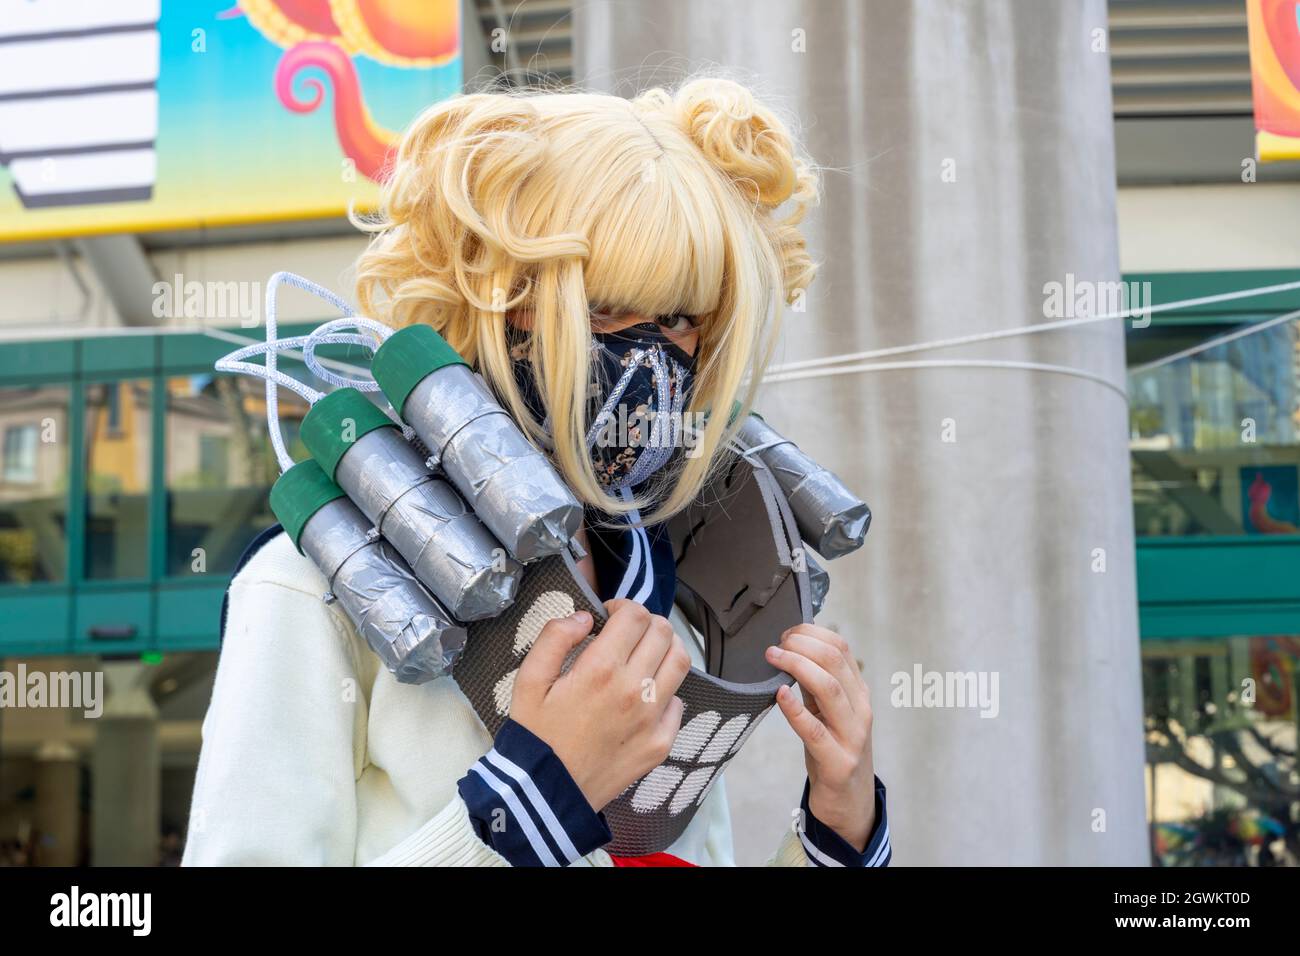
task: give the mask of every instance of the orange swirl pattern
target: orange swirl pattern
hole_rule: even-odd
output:
[[[301,70],[311,67],[322,69],[330,79],[334,90],[334,116],[336,132],[343,151],[355,164],[358,172],[377,182],[382,180],[388,154],[397,143],[397,136],[374,123],[364,102],[353,62],[337,45],[323,41],[310,41],[297,44],[285,52],[277,66],[275,88],[282,105],[295,112],[308,113],[318,108],[324,100],[324,86],[316,78],[308,78],[304,84],[310,96],[301,100],[294,91],[294,79]]]
[[[443,65],[459,53],[459,6],[456,0],[329,0],[329,8],[345,42],[367,57],[389,65],[411,67],[429,67]]]
[[[253,26],[269,40],[286,49],[302,42],[323,41],[333,42],[351,56],[362,55],[391,66],[421,68],[442,65],[459,54],[459,6],[456,0],[240,0],[239,9]]]
[[[1258,157],[1263,162],[1300,159],[1300,0],[1246,0]]]
[[[360,50],[345,38],[335,22],[328,0],[240,0],[238,9],[255,29],[271,42],[286,49],[303,42],[325,41],[334,42],[350,55],[356,55]]]
[[[286,50],[276,70],[275,89],[282,104],[294,112],[313,112],[324,100],[324,90],[320,81],[312,79],[305,84],[311,95],[300,100],[293,90],[294,79],[303,68],[316,67],[326,71],[334,88],[334,122],[341,148],[362,174],[373,180],[381,180],[387,155],[398,136],[374,123],[364,101],[351,57],[363,56],[392,67],[419,69],[444,65],[459,55],[460,15],[458,0],[240,0],[239,10],[264,37]]]

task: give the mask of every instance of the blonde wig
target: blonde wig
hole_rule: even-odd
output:
[[[422,322],[434,327],[479,371],[534,441],[546,448],[580,499],[612,514],[640,507],[648,524],[666,518],[691,503],[749,408],[776,341],[783,302],[794,303],[816,273],[798,224],[820,194],[816,169],[800,152],[786,125],[743,86],[727,79],[695,78],[671,92],[656,87],[632,99],[578,92],[469,94],[438,103],[418,117],[400,142],[376,219],[367,225],[375,235],[357,265],[357,296],[364,312],[399,326]],[[699,331],[693,392],[686,413],[688,423],[706,422],[693,438],[695,446],[666,477],[626,504],[601,489],[586,443],[592,311],[614,314],[691,315]],[[505,335],[508,312],[531,317],[528,355],[552,428],[548,438],[527,411],[516,384]]]

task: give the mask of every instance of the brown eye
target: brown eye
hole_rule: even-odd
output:
[[[694,317],[682,314],[668,316],[661,316],[657,318],[657,322],[665,331],[683,333],[692,331],[695,327],[695,322]]]

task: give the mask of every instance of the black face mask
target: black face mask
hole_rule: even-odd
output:
[[[683,444],[683,413],[690,395],[695,358],[672,342],[656,322],[646,322],[613,332],[594,333],[587,415],[589,429],[586,438],[598,480],[612,494],[633,488],[667,465]],[[528,334],[508,325],[506,330],[516,381],[526,404],[538,423],[549,432],[546,415],[527,355]]]

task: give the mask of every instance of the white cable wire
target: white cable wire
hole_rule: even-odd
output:
[[[1028,362],[992,360],[915,360],[903,362],[862,364],[780,372],[764,378],[764,384],[865,372],[937,367],[996,368],[1019,369],[1069,375],[1095,381],[1127,399],[1126,389],[1093,372],[1072,367]],[[1300,320],[1300,310],[1294,310],[1260,323],[1255,323],[1149,362],[1128,368],[1129,374],[1147,372],[1290,321]]]
[[[1286,291],[1300,289],[1300,280],[1275,285],[1235,291],[1094,316],[1078,317],[1031,325],[1021,326],[841,355],[794,361],[769,367],[771,373],[780,373],[800,369],[820,367],[988,341],[1067,328],[1138,315],[1146,316],[1196,306],[1256,297]]]
[[[374,379],[358,367],[319,358],[314,351],[323,344],[357,345],[374,352],[394,331],[373,319],[357,316],[349,305],[334,293],[294,273],[278,272],[269,279],[266,295],[267,340],[261,344],[232,335],[216,336],[251,343],[216,362],[216,369],[261,377],[266,381],[268,429],[282,470],[292,466],[279,426],[277,386],[289,388],[313,405],[323,394],[276,369],[277,352],[302,347],[302,359],[312,373],[331,385],[369,391],[379,390]],[[1127,389],[1090,370],[1052,364],[1006,360],[918,360],[902,362],[865,362],[861,360],[950,347],[1080,326],[1100,322],[1261,296],[1300,289],[1300,281],[1223,293],[1094,316],[1086,316],[854,353],[789,362],[769,367],[765,384],[865,372],[925,368],[986,368],[1026,370],[1068,375],[1096,382],[1127,399]],[[308,335],[277,341],[276,296],[280,284],[289,284],[316,295],[343,313],[344,318],[327,321]],[[1299,309],[1224,335],[1131,369],[1130,373],[1148,371],[1300,317]],[[587,434],[589,444],[608,413],[603,408]],[[324,367],[326,363],[360,374],[351,376],[337,374]],[[245,360],[257,354],[266,354],[264,367]],[[338,330],[346,328],[358,330],[350,334]]]
[[[1293,320],[1300,319],[1300,309],[1281,315],[1262,323],[1256,323],[1169,355],[1131,368],[1130,373],[1144,372],[1195,355],[1231,341],[1264,331],[1268,328]]]
[[[313,404],[322,397],[322,393],[277,370],[275,366],[276,349],[279,344],[274,337],[273,323],[268,323],[268,342],[251,345],[232,353],[215,363],[216,370],[245,374],[264,379],[266,384],[266,402],[268,431],[276,457],[282,472],[288,470],[295,463],[286,448],[280,428],[278,406],[278,387],[282,386],[290,389],[306,400],[308,404]],[[260,366],[243,360],[257,354],[265,354],[265,364]],[[282,342],[296,346],[302,345],[307,337],[296,337]]]
[[[1127,390],[1095,373],[1074,367],[1006,360],[914,360],[902,362],[883,362],[779,372],[762,380],[767,384],[864,372],[943,367],[1019,369],[1069,375],[1097,382],[1127,399]],[[1260,322],[1146,363],[1127,369],[1130,374],[1142,373],[1209,350],[1225,343],[1249,336],[1286,322],[1300,319],[1300,309]]]
[[[201,330],[200,334],[221,341],[241,346],[263,343],[249,337],[235,334],[227,329],[209,327]],[[316,361],[319,365],[356,374],[363,374],[367,371],[363,367],[344,361],[316,356]],[[280,339],[279,357],[305,361],[301,350],[289,348],[284,344],[294,340],[288,339]]]
[[[1125,388],[1110,381],[1103,376],[1084,369],[1051,364],[1006,360],[910,360],[912,361],[868,363],[840,367],[807,369],[779,373],[774,376],[764,378],[764,384],[875,371],[888,371],[923,368],[977,368],[1014,369],[1067,375],[1093,381],[1117,393],[1127,401],[1127,392]]]
[[[292,274],[283,271],[273,274],[268,283],[265,295],[264,313],[266,325],[266,340],[268,348],[265,354],[265,367],[267,371],[265,390],[268,430],[282,473],[293,466],[293,461],[284,443],[278,409],[278,392],[276,386],[276,336],[277,324],[276,301],[279,285],[286,281],[300,287],[301,277],[294,276],[299,282],[288,279]],[[351,314],[350,308],[343,304],[344,315]],[[318,393],[316,397],[308,400],[312,404],[320,398]]]
[[[332,320],[321,325],[310,334],[303,350],[304,361],[316,376],[333,385],[341,387],[352,387],[362,391],[379,391],[379,385],[368,372],[364,378],[338,375],[325,368],[315,354],[315,348],[322,344],[344,344],[357,345],[369,350],[372,356],[377,349],[394,332],[391,328],[377,321],[363,317],[352,316],[347,318]],[[335,332],[343,327],[369,331],[372,336]]]
[[[252,356],[268,353],[268,343],[258,342],[240,349],[218,360],[214,366],[217,370],[253,376],[292,390],[312,404],[321,397],[321,393],[302,382],[278,370],[270,372],[265,365],[254,364],[247,361]],[[295,347],[299,346],[306,341],[305,335],[293,338],[278,340],[278,344]]]
[[[287,387],[312,405],[322,397],[322,393],[279,371],[276,366],[280,349],[302,348],[302,359],[313,374],[332,385],[354,387],[364,391],[374,391],[379,388],[372,378],[354,378],[338,375],[326,369],[315,353],[316,347],[326,344],[360,345],[373,353],[392,332],[386,325],[357,315],[346,302],[329,290],[298,275],[284,271],[275,273],[268,281],[265,298],[266,341],[252,343],[224,357],[214,365],[219,370],[251,375],[265,380],[268,431],[281,471],[287,470],[295,464],[285,445],[279,419],[278,387]],[[277,297],[280,286],[288,284],[318,296],[341,312],[344,317],[324,323],[308,335],[279,340],[277,336]],[[260,367],[246,360],[258,354],[265,355],[265,364]],[[335,331],[343,328],[357,329],[354,334]],[[369,332],[370,336],[358,333]]]

